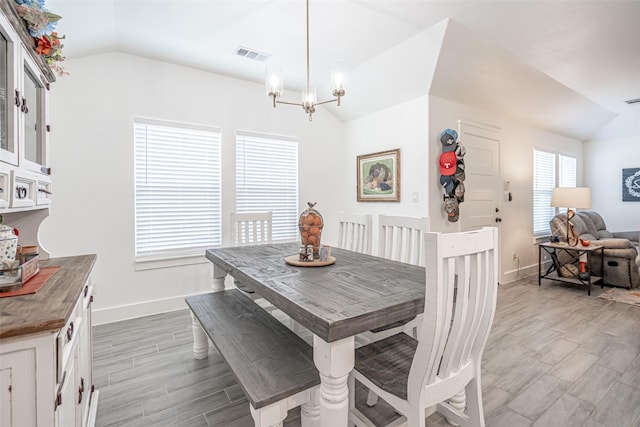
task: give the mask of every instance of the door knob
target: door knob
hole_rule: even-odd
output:
[[[495,222],[497,223],[502,222],[502,219],[498,217],[496,219],[495,217]]]

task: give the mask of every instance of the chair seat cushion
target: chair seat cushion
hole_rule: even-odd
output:
[[[417,348],[418,341],[403,332],[388,338],[363,346],[355,351],[355,369],[369,379],[380,388],[402,399],[407,399],[407,387],[410,368]]]

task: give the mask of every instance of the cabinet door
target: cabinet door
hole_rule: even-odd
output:
[[[87,419],[92,386],[91,357],[91,329],[89,321],[85,321],[79,338],[78,357],[78,380],[77,393],[78,397],[77,401],[79,406],[79,420],[78,425],[84,427],[87,425]]]
[[[1,426],[20,427],[37,427],[36,414],[36,364],[35,347],[22,350],[3,354],[0,357],[0,386],[2,390],[1,397],[2,401],[1,405],[2,415],[0,416]]]
[[[20,49],[18,37],[5,17],[0,14],[0,161],[14,165],[18,165],[18,114],[19,110],[16,104],[20,99],[18,76],[18,53]]]
[[[76,399],[76,364],[74,359],[68,365],[64,375],[64,379],[57,394],[56,422],[57,421],[56,427],[75,427],[76,425],[77,408]]]
[[[41,168],[47,166],[47,134],[46,130],[47,110],[46,106],[47,102],[47,91],[43,79],[40,75],[37,68],[31,59],[25,53],[23,56],[23,90],[21,102],[21,120],[22,138],[20,166],[36,172],[41,172]]]

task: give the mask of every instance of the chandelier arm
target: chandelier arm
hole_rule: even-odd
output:
[[[276,103],[281,104],[292,105],[299,106],[303,106],[303,104],[301,103],[290,102],[278,100],[276,100]]]
[[[329,103],[336,102],[338,101],[337,97],[336,99],[333,99],[320,102],[314,103],[314,105],[320,105]]]

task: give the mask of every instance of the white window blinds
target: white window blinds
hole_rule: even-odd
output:
[[[534,236],[550,235],[550,228],[549,223],[555,214],[555,209],[550,206],[552,191],[556,185],[555,160],[555,154],[538,150],[534,150],[533,181],[533,228]]]
[[[135,161],[135,253],[137,259],[173,257],[204,254],[205,248],[221,244],[221,224],[220,129],[202,126],[188,125],[143,119],[134,119]]]
[[[534,177],[533,186],[533,214],[534,236],[544,236],[550,234],[550,230],[549,223],[556,213],[556,208],[550,206],[552,192],[557,183],[557,187],[575,187],[577,183],[577,159],[573,157],[534,149],[534,158],[533,173]],[[566,210],[566,208],[562,208],[559,210]]]
[[[558,187],[576,187],[577,167],[577,160],[576,158],[564,155],[559,155],[558,158],[559,162],[558,179]]]
[[[295,240],[299,237],[297,223],[299,206],[298,199],[298,142],[296,138],[264,135],[242,131],[236,131],[236,212],[272,211],[272,237],[274,241]]]

